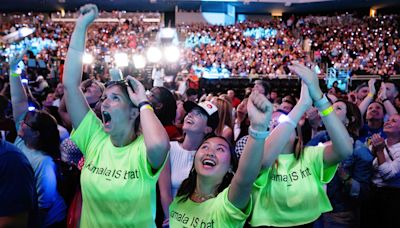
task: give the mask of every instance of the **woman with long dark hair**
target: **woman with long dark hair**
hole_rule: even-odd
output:
[[[23,152],[28,159],[35,173],[36,185],[36,190],[38,197],[38,204],[41,223],[43,227],[49,227],[63,224],[66,214],[66,206],[64,201],[57,189],[58,175],[57,167],[54,160],[60,158],[60,152],[59,148],[60,138],[55,118],[45,111],[39,110],[28,111],[28,97],[22,84],[18,68],[18,62],[22,59],[22,55],[17,55],[15,59],[11,59],[10,64],[10,74],[11,98],[13,110],[13,116],[15,121],[18,134],[14,144]]]
[[[241,157],[241,160],[237,168],[237,159],[232,147],[228,141],[224,138],[219,136],[210,137],[203,141],[199,148],[196,152],[192,168],[187,179],[182,184],[175,198],[170,207],[170,227],[192,226],[207,227],[242,227],[251,210],[252,204],[250,195],[253,182],[258,175],[263,154],[263,149],[264,141],[268,134],[267,130],[272,110],[272,105],[265,96],[255,91],[250,96],[248,103],[248,109],[250,121],[250,136],[243,153]]]

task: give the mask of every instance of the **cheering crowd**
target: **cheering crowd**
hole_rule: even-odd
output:
[[[0,227],[245,227],[398,227],[397,210],[400,200],[400,101],[398,85],[392,80],[379,81],[372,79],[347,94],[321,90],[317,75],[307,65],[311,59],[287,58],[285,69],[301,78],[301,93],[283,97],[264,80],[256,80],[252,88],[248,88],[243,99],[236,98],[234,89],[218,95],[206,94],[200,97],[195,89],[189,87],[182,96],[163,87],[154,87],[147,92],[140,80],[113,69],[105,83],[93,78],[82,81],[83,69],[82,57],[86,49],[93,44],[87,36],[93,27],[89,28],[98,16],[96,5],[89,4],[80,8],[78,18],[70,33],[62,79],[55,88],[42,91],[40,100],[29,84],[21,80],[26,69],[18,63],[26,57],[26,50],[10,57],[6,77],[0,97],[0,181]],[[398,63],[398,37],[389,29],[384,38],[389,42],[377,64],[379,69],[384,63],[384,56],[391,58],[395,55],[394,64],[385,69],[389,71]],[[252,42],[244,37],[245,44],[238,43],[229,66],[237,66],[236,58],[242,50],[250,50]],[[332,33],[318,34],[309,35],[323,45],[338,45],[338,41],[324,41]],[[289,26],[309,27],[319,30],[312,18]],[[201,57],[220,60],[219,56],[208,52]],[[343,60],[345,54],[338,54],[333,61]],[[219,38],[218,31],[222,27],[210,27]],[[43,77],[36,81],[39,85],[47,82]],[[224,38],[235,39],[234,34],[228,33]],[[270,57],[280,64],[284,59]],[[262,54],[261,59],[270,59],[268,54]],[[366,26],[375,21],[366,18]],[[348,44],[354,52],[359,47]],[[375,42],[379,46],[379,37],[374,37]],[[208,46],[195,51],[209,50]],[[368,59],[365,66],[375,61]],[[95,29],[104,29],[95,24]],[[223,59],[230,60],[224,53]],[[294,45],[288,48],[294,52]]]

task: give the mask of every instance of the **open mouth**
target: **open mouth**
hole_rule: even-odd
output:
[[[111,117],[110,113],[109,113],[105,111],[102,112],[103,118],[103,122],[106,124],[111,121]]]
[[[216,162],[214,160],[208,159],[204,159],[202,162],[203,166],[213,167],[216,166]]]

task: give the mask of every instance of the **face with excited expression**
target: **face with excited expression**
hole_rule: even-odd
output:
[[[201,108],[194,108],[185,116],[184,121],[182,128],[184,132],[189,132],[202,133],[206,134],[210,132],[211,128],[207,126],[207,122],[208,118],[200,109]]]
[[[122,87],[118,85],[114,85],[107,88],[103,97],[103,101],[101,106],[101,110],[104,130],[111,135],[117,134],[125,131],[134,129],[134,123],[139,114],[138,110],[133,104],[126,93],[122,91]]]
[[[195,157],[194,163],[197,174],[202,177],[208,177],[216,180],[217,181],[221,181],[226,174],[231,168],[231,156],[230,147],[228,143],[223,139],[219,137],[213,137],[204,141],[197,151]]]

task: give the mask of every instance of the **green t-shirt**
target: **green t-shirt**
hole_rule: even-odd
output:
[[[250,223],[253,226],[295,226],[309,223],[317,219],[321,214],[332,210],[332,208],[323,186],[332,180],[338,166],[324,167],[323,158],[323,147],[306,147],[300,159],[296,160],[294,154],[281,154],[278,158],[278,164],[262,171],[253,186],[253,191],[254,207]]]
[[[232,204],[228,199],[228,187],[214,198],[208,200],[201,203],[194,202],[190,198],[184,202],[178,202],[182,197],[176,197],[171,204],[169,208],[170,215],[169,222],[171,228],[190,227],[212,228],[227,227],[233,228],[238,227],[243,227],[246,219],[250,214],[252,206],[252,202],[251,198],[247,207],[244,212]]]
[[[154,219],[155,217],[155,188],[157,179],[162,168],[155,173],[153,173],[151,165],[147,162],[146,150],[143,136],[139,136],[129,145],[122,147],[115,147],[112,143],[109,136],[103,130],[101,122],[92,111],[89,111],[79,126],[72,134],[71,139],[77,145],[84,155],[85,159],[85,163],[81,175],[81,182],[83,202],[81,221],[81,227],[108,227],[155,227]]]

